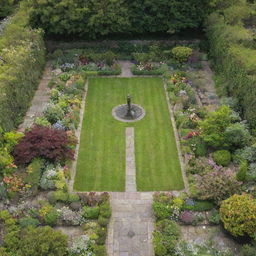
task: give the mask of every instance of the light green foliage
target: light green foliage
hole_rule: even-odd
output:
[[[172,52],[173,56],[177,61],[181,63],[186,62],[191,55],[192,53],[192,49],[188,47],[182,46],[178,46],[174,48],[173,47]]]
[[[102,245],[98,245],[94,246],[94,251],[95,255],[100,256],[106,256],[107,254],[106,250],[106,246]]]
[[[64,113],[60,106],[59,105],[55,105],[51,104],[52,105],[48,105],[44,112],[44,116],[47,120],[48,121],[52,124],[56,123],[58,121],[63,119],[64,117]]]
[[[156,231],[154,231],[153,236],[153,240],[154,248],[156,256],[163,256],[172,255],[176,246],[178,240],[180,236],[180,229],[178,225],[173,221],[166,219],[160,221],[156,223]]]
[[[13,163],[13,158],[10,154],[6,149],[1,149],[0,154],[0,173],[3,174],[4,174],[9,171],[6,170],[9,165]]]
[[[212,224],[218,225],[220,222],[220,215],[218,210],[215,210],[211,212],[209,218],[209,222]]]
[[[59,201],[60,202],[68,202],[69,196],[70,195],[66,192],[62,190],[58,190],[54,192],[50,195],[49,201],[53,204]]]
[[[252,237],[255,235],[256,225],[256,200],[252,196],[247,194],[241,195],[234,195],[222,202],[220,209],[220,216],[226,230],[228,230],[232,235],[237,236],[241,236],[248,235]]]
[[[19,255],[34,256],[62,256],[66,255],[67,246],[67,236],[60,233],[60,231],[56,231],[51,228],[47,226],[46,227],[32,228],[27,228],[23,233],[22,238],[19,242],[20,246],[17,252]]]
[[[10,153],[13,150],[15,145],[21,140],[24,135],[23,133],[19,132],[7,132],[2,135],[2,139],[4,144],[4,146]]]
[[[84,206],[83,209],[83,217],[87,219],[97,219],[99,215],[99,206],[92,207],[86,206]]]
[[[78,194],[74,193],[70,193],[68,197],[68,200],[70,203],[75,202],[79,202],[80,200],[80,198]]]
[[[225,146],[225,138],[224,133],[226,129],[231,123],[232,119],[231,115],[231,111],[229,107],[225,106],[221,106],[220,108],[213,112],[210,112],[207,117],[203,120],[199,122],[199,126],[202,132],[201,136],[208,145],[213,147],[216,148]]]
[[[251,245],[252,244],[247,244],[243,246],[241,251],[242,255],[243,256],[255,256],[256,254],[256,246],[255,242]]]
[[[41,176],[44,166],[44,160],[39,158],[36,158],[31,162],[27,168],[27,176],[25,179],[26,183],[30,184],[33,190],[37,190],[40,182]]]
[[[30,101],[38,84],[38,80],[41,76],[41,72],[44,66],[45,60],[45,52],[44,43],[42,37],[43,34],[41,30],[33,30],[27,26],[28,12],[29,9],[26,2],[21,3],[21,7],[15,15],[11,19],[10,23],[6,26],[4,31],[0,38],[0,47],[1,57],[4,61],[0,66],[0,94],[2,95],[0,98],[0,107],[1,111],[0,116],[0,126],[5,130],[10,130],[16,127],[21,121],[30,103]]]
[[[245,28],[244,20],[247,20],[250,16],[252,8],[245,0],[241,0],[239,1],[226,1],[220,1],[221,12],[216,12],[210,15],[208,19],[207,34],[209,40],[210,52],[215,70],[224,78],[224,83],[222,84],[223,90],[222,90],[225,94],[235,98],[238,102],[237,106],[240,109],[244,119],[247,119],[251,127],[255,127],[256,123],[256,114],[254,110],[256,102],[255,93],[255,76],[256,72],[255,61],[256,51],[253,47],[253,33],[249,30]],[[248,14],[248,8],[250,8],[250,12]]]
[[[231,161],[231,155],[229,151],[225,150],[218,150],[213,153],[213,159],[217,164],[225,167],[229,165]]]
[[[55,226],[57,223],[58,217],[59,215],[56,209],[51,205],[47,203],[48,204],[43,205],[41,209],[39,211],[40,216],[45,224],[51,226]]]
[[[20,141],[23,136],[23,134],[19,132],[8,132],[4,133],[0,128],[0,175],[11,174],[16,168],[16,167],[13,162],[13,157],[11,154],[12,151],[15,145]]]
[[[246,179],[248,168],[248,162],[245,160],[241,161],[241,162],[239,166],[239,170],[236,177],[238,181],[243,181],[243,183]]]
[[[51,123],[44,117],[38,117],[36,118],[34,123],[36,124],[34,125],[43,126],[50,127],[51,125]]]

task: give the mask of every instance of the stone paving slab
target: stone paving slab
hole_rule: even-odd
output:
[[[36,92],[31,103],[31,107],[28,110],[24,119],[23,123],[19,126],[18,130],[24,132],[26,128],[30,128],[33,124],[36,117],[38,117],[42,116],[44,109],[49,101],[50,97],[49,93],[50,91],[50,87],[49,89],[48,84],[52,77],[51,74],[51,67],[50,69],[51,63],[47,62],[44,72]]]
[[[121,65],[121,69],[122,69],[120,77],[132,77],[134,76],[131,71],[130,69],[132,64],[132,62],[128,61],[119,61],[117,62]]]
[[[111,196],[112,215],[108,230],[108,237],[107,241],[108,255],[111,256],[153,256],[152,233],[154,229],[154,221],[152,209],[152,201],[153,195],[152,193],[134,192],[112,192],[110,198]]]
[[[136,184],[136,174],[135,155],[134,136],[134,128],[132,127],[127,127],[126,130],[125,134],[126,136],[126,183],[125,190],[129,192],[135,192],[137,191]]]

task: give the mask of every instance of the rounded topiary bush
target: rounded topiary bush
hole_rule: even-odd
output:
[[[188,47],[182,46],[177,46],[172,49],[172,54],[175,59],[179,62],[182,63],[188,61],[188,59],[192,54],[192,49]]]
[[[218,150],[213,153],[213,158],[214,160],[218,165],[225,166],[225,167],[229,165],[231,161],[231,155],[229,151],[227,150]]]
[[[247,235],[251,237],[255,236],[256,224],[256,201],[251,195],[247,194],[239,195],[235,194],[221,203],[220,212],[220,217],[225,229],[235,236],[243,236]]]

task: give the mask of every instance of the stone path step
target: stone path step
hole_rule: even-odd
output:
[[[35,94],[31,103],[31,106],[27,112],[23,122],[18,128],[18,130],[24,132],[26,128],[28,128],[32,126],[36,117],[42,116],[44,109],[49,101],[50,97],[49,92],[50,92],[50,88],[48,88],[48,84],[51,79],[51,67],[50,69],[51,63],[47,62],[43,75],[37,90]]]
[[[126,129],[126,181],[125,185],[126,184],[125,188],[126,192],[133,192],[137,191],[136,186],[136,174],[135,157],[134,138],[134,129],[133,127],[129,127],[127,128]]]
[[[153,256],[152,233],[154,229],[154,220],[152,210],[152,201],[153,193],[149,192],[137,192],[136,183],[136,169],[135,156],[134,133],[134,127],[128,127],[125,132],[126,138],[126,187],[125,185],[126,192],[115,192],[111,193],[111,199],[112,215],[108,230],[108,237],[107,241],[108,255],[111,256]]]
[[[109,226],[109,230],[107,243],[108,253],[109,256],[153,256],[152,233],[154,229],[154,220],[152,210],[152,193],[132,192],[127,192],[123,193],[113,192],[111,195],[112,217]]]
[[[132,62],[130,61],[118,61],[118,64],[122,65],[121,66],[122,71],[120,77],[132,77],[134,76],[131,71]]]

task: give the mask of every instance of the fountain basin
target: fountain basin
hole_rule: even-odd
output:
[[[144,109],[140,106],[136,104],[131,104],[131,110],[129,114],[128,112],[128,108],[127,104],[121,104],[123,105],[119,105],[113,108],[112,113],[113,116],[116,120],[124,122],[135,122],[140,120],[144,118],[145,114],[146,114]]]

